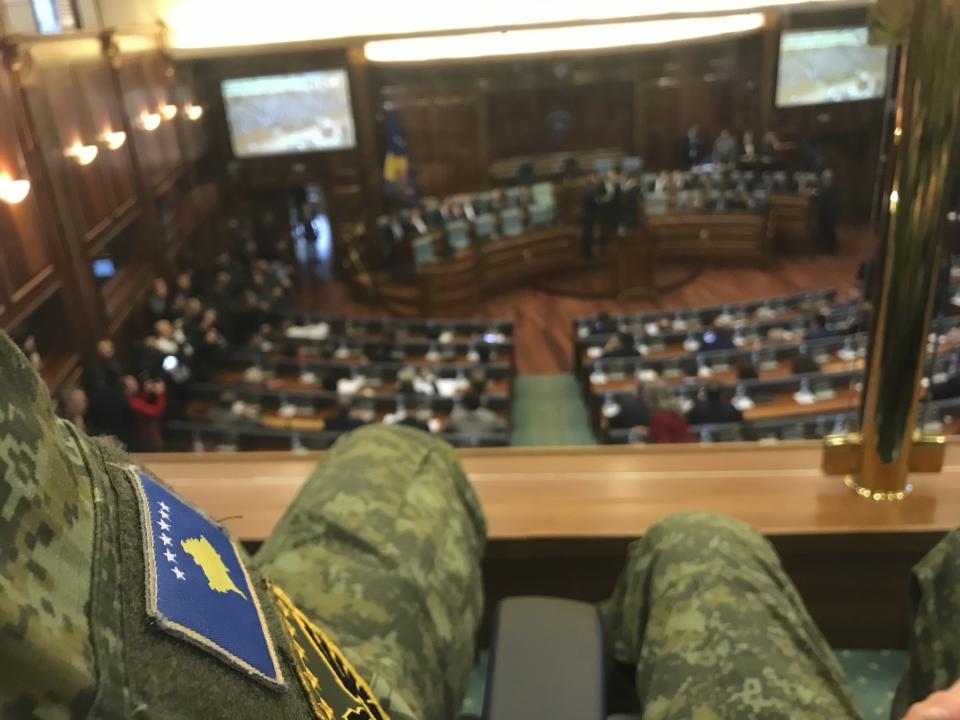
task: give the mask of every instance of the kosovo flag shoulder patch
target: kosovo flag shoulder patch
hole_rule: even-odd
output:
[[[294,651],[294,666],[302,686],[308,698],[315,717],[319,720],[390,720],[367,684],[328,636],[304,614],[278,586],[267,580],[267,587],[281,616],[282,624]]]
[[[276,689],[285,689],[285,682],[263,612],[233,541],[221,527],[142,471],[135,469],[129,472],[139,496],[145,556],[147,613],[160,629],[194,644],[232,666]]]

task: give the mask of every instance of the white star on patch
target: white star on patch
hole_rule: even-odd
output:
[[[185,574],[178,566],[172,567],[172,572],[176,575],[177,579],[182,581],[185,580]]]
[[[158,504],[162,511],[164,511],[169,512],[170,508],[165,502],[161,501],[160,500]]]
[[[176,554],[172,553],[169,549],[167,550],[166,550],[164,554],[166,558],[169,562],[174,563],[176,562]]]
[[[169,546],[171,544],[172,538],[171,538],[164,533],[165,534],[161,534],[160,538],[165,546]]]
[[[159,513],[161,517],[165,520],[169,520],[169,511],[162,509],[161,509]]]
[[[165,531],[170,529],[170,524],[161,519],[158,523],[159,527],[163,530]]]

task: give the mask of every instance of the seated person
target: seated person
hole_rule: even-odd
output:
[[[618,332],[610,338],[603,348],[603,358],[626,358],[639,357],[640,353],[636,350],[634,337],[628,333],[624,332]]]
[[[324,430],[334,432],[348,432],[363,426],[367,424],[355,416],[353,408],[352,397],[344,395],[339,395],[337,401],[337,413],[324,421]]]
[[[637,427],[649,427],[651,416],[650,410],[643,397],[644,389],[642,385],[637,388],[637,395],[619,400],[620,412],[609,419],[609,429],[631,429]]]
[[[827,316],[821,312],[814,316],[806,335],[807,340],[818,340],[834,336],[836,333],[832,332],[827,326]]]
[[[807,353],[799,353],[792,359],[791,370],[792,374],[796,375],[820,372],[820,367],[816,361]]]
[[[644,386],[643,397],[651,411],[648,436],[651,443],[686,443],[695,441],[689,431],[687,420],[683,417],[680,402],[672,388],[659,381],[648,383]]]
[[[744,164],[750,165],[756,163],[759,158],[756,145],[754,139],[753,133],[749,131],[745,131],[742,136],[740,161]]]
[[[464,396],[462,402],[462,407],[454,409],[446,428],[446,433],[478,436],[491,435],[505,432],[508,428],[506,421],[490,410],[481,406],[480,396],[471,392]]]
[[[749,357],[741,357],[734,364],[736,375],[738,380],[752,380],[759,379],[758,371]]]
[[[742,412],[734,407],[724,395],[722,386],[718,383],[710,383],[703,389],[703,398],[698,400],[687,415],[688,422],[692,425],[741,422],[743,418]]]
[[[594,319],[590,328],[591,334],[607,334],[616,332],[618,328],[617,323],[607,311],[601,311]]]
[[[733,338],[733,333],[729,328],[719,326],[711,330],[704,332],[701,346],[701,350],[705,351],[732,350],[736,348]]]
[[[375,363],[388,363],[403,362],[405,359],[405,353],[402,347],[398,346],[395,334],[388,332],[380,342],[370,344],[366,350],[366,355],[369,361]]]

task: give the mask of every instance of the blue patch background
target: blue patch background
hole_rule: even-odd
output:
[[[182,631],[169,625],[168,621],[189,629],[217,647],[202,643],[200,646],[249,673],[238,661],[248,664],[267,680],[282,685],[283,679],[271,653],[271,643],[255,602],[255,595],[243,571],[234,546],[223,530],[144,473],[139,473],[139,481],[148,506],[143,509],[145,522],[149,522],[152,530],[152,546],[145,549],[153,554],[155,569],[154,588],[158,623],[165,630],[183,636]],[[234,592],[221,593],[210,588],[205,573],[180,544],[183,539],[206,537],[220,557],[234,585],[245,594],[246,599]],[[160,501],[169,507],[168,530],[160,529]],[[173,570],[174,565],[185,575],[183,580],[178,579]],[[160,536],[165,533],[171,540],[170,546],[165,546]],[[177,556],[173,563],[166,558],[165,549]],[[198,640],[185,635],[192,643]]]

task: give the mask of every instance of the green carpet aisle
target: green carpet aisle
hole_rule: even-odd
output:
[[[590,423],[579,386],[573,374],[565,374],[520,375],[515,378],[512,417],[512,444],[519,446],[596,445],[590,427]]]

